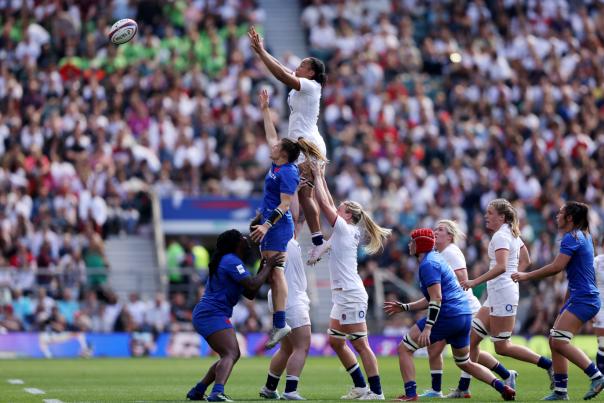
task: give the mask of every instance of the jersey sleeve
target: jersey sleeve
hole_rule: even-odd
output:
[[[454,271],[468,268],[463,254],[448,250],[441,254],[443,257]]]
[[[299,181],[299,175],[295,166],[290,168],[281,170],[280,172],[281,176],[280,185],[280,193],[284,193],[286,194],[293,195],[298,187]]]
[[[250,272],[247,269],[242,262],[233,261],[226,265],[226,273],[234,282],[239,283],[246,278],[251,276]]]
[[[491,243],[493,247],[493,251],[496,251],[500,249],[504,249],[509,250],[511,249],[510,240],[506,235],[500,232],[496,232],[493,237],[491,241]]]
[[[307,95],[312,95],[316,93],[317,91],[317,86],[319,90],[320,93],[320,84],[314,81],[310,80],[306,78],[299,78],[300,84],[300,88],[299,92],[304,94]]]
[[[427,288],[435,284],[441,284],[441,272],[442,268],[440,267],[433,266],[428,263],[423,262],[420,266],[419,270],[422,284]]]
[[[560,249],[560,253],[569,256],[573,256],[579,247],[580,246],[578,240],[570,233],[566,233],[563,237],[561,242]]]

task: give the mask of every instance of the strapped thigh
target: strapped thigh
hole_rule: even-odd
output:
[[[489,334],[486,328],[486,327],[480,319],[476,317],[472,319],[472,328],[479,337],[484,338],[488,336]]]
[[[570,332],[553,328],[550,331],[550,338],[562,342],[570,343],[570,342],[574,335]]]
[[[409,335],[409,333],[407,333],[403,338],[402,342],[405,346],[406,348],[412,352],[414,352],[418,350],[419,349],[419,345],[413,340],[411,338]]]

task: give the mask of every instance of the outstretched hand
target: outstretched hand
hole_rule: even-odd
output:
[[[249,37],[252,49],[257,53],[259,53],[264,49],[263,46],[263,41],[261,36],[259,35],[254,26],[251,26],[248,32],[248,37]]]
[[[267,89],[262,89],[259,94],[259,100],[261,109],[268,109],[269,107],[270,98],[268,93]]]

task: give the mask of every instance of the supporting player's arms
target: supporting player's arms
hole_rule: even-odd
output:
[[[249,299],[254,299],[259,289],[267,280],[274,267],[285,263],[285,258],[283,254],[276,254],[264,260],[257,274],[252,277],[247,277],[241,280],[240,283],[244,288],[243,295]]]
[[[313,174],[315,178],[315,197],[318,203],[321,210],[330,224],[334,226],[338,216],[337,211],[330,193],[325,180],[323,170],[314,164],[313,168]]]

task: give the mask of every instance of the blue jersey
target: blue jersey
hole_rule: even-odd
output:
[[[265,177],[264,194],[262,205],[262,213],[264,219],[268,218],[273,210],[278,207],[281,202],[280,194],[283,193],[293,195],[295,192],[299,183],[299,174],[298,167],[292,163],[287,163],[279,166],[273,163],[271,168]],[[289,210],[286,214],[287,219],[291,219],[291,214]]]
[[[217,269],[213,276],[209,276],[206,283],[206,290],[196,309],[205,314],[214,315],[223,315],[231,318],[233,308],[239,300],[243,291],[243,287],[240,283],[240,281],[251,275],[244,265],[240,258],[234,254],[228,254],[223,256]]]
[[[565,233],[562,239],[560,247],[560,253],[571,257],[566,267],[568,281],[569,299],[599,299],[599,293],[596,282],[594,264],[594,250],[591,235],[586,235],[581,231],[574,231]]]
[[[419,278],[421,291],[426,299],[430,302],[430,297],[427,289],[434,284],[440,284],[441,287],[442,301],[439,317],[449,318],[472,313],[466,295],[460,285],[453,271],[448,264],[437,251],[431,251],[425,255],[419,266]]]

